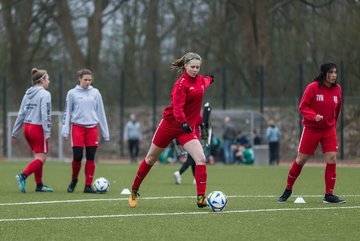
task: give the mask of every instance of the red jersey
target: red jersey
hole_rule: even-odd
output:
[[[302,122],[305,127],[316,128],[322,129],[329,128],[335,126],[340,112],[342,100],[341,97],[341,89],[340,85],[328,87],[324,85],[320,87],[318,82],[314,81],[308,85],[304,93],[299,106],[299,112],[303,115],[303,120]],[[315,120],[317,114],[322,115],[323,119],[317,122]]]
[[[201,110],[204,91],[212,82],[212,78],[208,76],[205,77],[199,74],[195,77],[191,77],[188,73],[184,72],[175,83],[171,93],[171,101],[170,105],[165,108],[163,114],[163,119],[173,121],[180,126],[183,122],[188,122],[190,126],[194,128],[201,118],[200,112]]]

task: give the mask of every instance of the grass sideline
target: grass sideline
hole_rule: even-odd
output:
[[[142,184],[138,208],[130,209],[127,205],[127,195],[120,195],[121,189],[130,187],[138,166],[134,164],[101,163],[97,165],[95,177],[104,176],[112,183],[108,194],[82,194],[84,180],[82,167],[79,183],[74,193],[70,194],[66,192],[71,172],[71,163],[48,162],[44,167],[44,183],[54,188],[55,193],[34,193],[35,186],[32,175],[27,181],[25,194],[19,192],[14,176],[26,166],[25,162],[0,162],[0,240],[173,240],[277,240],[358,240],[360,233],[358,226],[360,222],[360,182],[359,167],[339,167],[337,171],[337,181],[335,193],[347,200],[347,204],[322,204],[324,188],[324,166],[305,166],[301,175],[294,187],[294,193],[287,203],[279,204],[276,200],[283,190],[289,166],[228,166],[222,165],[208,166],[208,193],[214,190],[220,190],[227,194],[229,199],[227,208],[222,213],[213,213],[208,209],[197,209],[195,202],[195,192],[190,169],[183,176],[183,184],[175,186],[173,174],[181,165],[156,165]],[[293,202],[298,195],[305,199],[306,204],[294,204]]]

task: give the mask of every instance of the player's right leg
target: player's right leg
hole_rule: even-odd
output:
[[[83,148],[79,146],[73,146],[73,151],[72,170],[72,178],[70,183],[67,189],[67,192],[71,193],[74,192],[75,189],[78,181],[78,177],[81,167],[83,155]]]
[[[70,193],[74,192],[76,186],[78,181],[78,176],[81,168],[83,155],[83,148],[85,144],[85,138],[86,128],[82,126],[72,124],[71,127],[71,142],[73,153],[72,168],[72,172],[71,181],[66,191]]]
[[[181,129],[177,126],[170,122],[163,119],[160,123],[155,133],[153,138],[152,143],[146,156],[140,164],[133,182],[132,186],[132,190],[129,199],[129,206],[133,208],[137,207],[139,194],[138,191],[140,186],[142,182],[152,167],[159,158],[164,149],[170,144],[173,139],[177,137],[178,133],[181,133]]]
[[[145,178],[151,169],[152,167],[158,159],[164,148],[161,148],[152,143],[148,152],[148,153],[145,158],[140,164],[133,182],[132,189],[129,199],[129,205],[132,209],[136,207],[138,203],[138,199],[139,195],[138,191],[142,182]]]
[[[308,128],[303,127],[303,130],[299,145],[297,157],[292,164],[287,177],[286,187],[282,195],[276,200],[280,203],[283,203],[287,201],[287,199],[291,196],[292,192],[292,188],[294,184],[301,172],[303,167],[307,161],[314,153],[319,142],[321,138],[316,132]]]

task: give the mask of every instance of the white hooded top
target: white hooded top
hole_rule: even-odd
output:
[[[99,124],[101,131],[102,136],[105,141],[109,141],[110,139],[106,116],[105,113],[102,97],[100,93],[97,89],[90,85],[87,89],[82,88],[81,86],[77,85],[76,87],[68,91],[66,99],[65,108],[63,119],[62,131],[61,132],[63,137],[68,138],[70,131],[70,124],[73,124],[88,127],[88,128],[93,127]]]
[[[33,86],[27,90],[22,100],[16,121],[15,122],[12,133],[12,136],[17,136],[24,123],[27,123],[37,125],[41,125],[44,131],[45,140],[46,139],[50,138],[51,132],[51,97],[50,93],[44,87],[40,86]]]

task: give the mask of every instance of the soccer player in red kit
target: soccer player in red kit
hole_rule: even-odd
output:
[[[14,141],[20,130],[24,126],[24,135],[34,155],[34,160],[28,164],[24,171],[16,176],[20,191],[24,193],[26,192],[25,183],[26,178],[33,173],[35,178],[36,186],[35,192],[53,192],[53,189],[43,184],[42,180],[43,166],[46,161],[48,150],[48,139],[50,138],[51,130],[51,94],[46,90],[50,84],[49,77],[46,71],[41,69],[33,68],[31,72],[32,74],[32,85],[26,92],[22,100],[18,115],[13,128],[12,135]]]
[[[278,202],[286,202],[291,195],[293,186],[307,160],[313,155],[320,142],[326,160],[325,177],[325,194],[323,200],[324,203],[345,203],[346,201],[333,194],[333,190],[335,186],[336,176],[336,157],[338,149],[336,126],[337,120],[340,112],[342,101],[341,88],[337,82],[337,66],[333,63],[326,63],[321,66],[319,75],[315,78],[313,82],[308,85],[299,104],[299,110],[303,117],[303,130],[298,150],[298,154],[289,171],[285,190],[283,194],[279,197]]]
[[[197,204],[199,208],[207,207],[206,197],[205,193],[206,189],[207,174],[206,169],[206,158],[199,140],[197,136],[194,132],[195,127],[201,117],[200,113],[205,89],[214,81],[214,76],[203,76],[199,74],[200,68],[202,61],[200,56],[195,53],[189,52],[173,62],[171,67],[173,70],[182,71],[183,73],[175,83],[171,93],[171,103],[165,109],[163,113],[162,119],[155,133],[149,150],[139,167],[132,185],[132,190],[129,199],[129,206],[134,208],[138,205],[139,188],[142,182],[152,167],[158,159],[163,150],[167,147],[175,137],[183,147],[194,160],[196,164],[195,174],[197,194]]]

